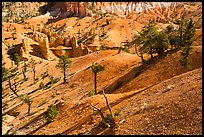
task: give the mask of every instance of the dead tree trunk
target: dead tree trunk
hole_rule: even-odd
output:
[[[138,50],[136,46],[135,44],[135,52],[141,59],[143,63],[144,61],[143,53],[139,53],[141,54],[139,56]]]
[[[103,124],[109,128],[110,126],[106,121],[104,116],[102,110],[98,108],[95,106],[91,105],[92,107],[98,111],[102,119]]]
[[[14,78],[14,83],[12,88],[11,79],[10,78],[8,79],[9,87],[14,94],[18,97],[20,97],[17,93],[17,83]]]
[[[106,101],[106,103],[110,112],[112,119],[114,119],[114,117],[111,107],[105,94],[104,90],[103,89],[103,94]]]
[[[29,116],[30,112],[31,103],[29,103],[31,102],[27,103],[28,107],[28,112],[27,112]]]
[[[111,116],[111,123],[112,127],[115,127],[116,123],[115,122],[115,118],[112,110],[107,98],[103,89],[103,94],[106,101],[106,103],[110,112]]]
[[[119,50],[117,54],[119,54],[121,52],[122,48],[120,45]]]

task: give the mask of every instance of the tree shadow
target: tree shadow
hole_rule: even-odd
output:
[[[98,125],[91,129],[91,132],[90,130],[89,135],[99,135],[97,134],[105,135],[115,135],[115,132],[113,127],[108,128],[104,126],[106,125],[102,124],[102,123],[101,121]]]

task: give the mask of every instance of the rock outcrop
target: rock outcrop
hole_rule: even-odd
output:
[[[34,32],[33,35],[33,39],[39,43],[39,47],[42,54],[47,60],[50,60],[50,55],[49,57],[50,52],[49,47],[49,41],[47,35],[39,32]]]
[[[82,16],[80,17],[90,16],[92,15],[90,10],[87,8],[89,4],[89,2],[55,2],[55,4],[52,8],[51,15],[55,16],[59,16],[60,18],[64,18],[70,16]]]
[[[11,122],[16,118],[14,116],[6,115],[2,117],[2,135],[4,135],[13,127],[10,125],[10,121]]]
[[[28,41],[28,38],[26,37],[25,36],[22,40],[22,48],[24,51],[26,55],[28,52],[28,48],[30,45]]]
[[[64,45],[64,37],[63,36],[59,36],[57,39],[57,43],[61,45]]]
[[[78,17],[92,16],[98,12],[107,13],[111,13],[123,16],[124,17],[129,14],[135,12],[139,13],[140,12],[145,12],[151,14],[156,14],[160,16],[165,17],[163,16],[170,18],[170,15],[173,14],[176,9],[184,6],[181,3],[177,2],[55,2],[55,3],[51,10],[52,10],[50,15],[59,17],[60,18],[65,18],[69,16],[80,16]]]
[[[29,60],[28,59],[26,52],[23,47],[20,47],[20,51],[19,55],[21,60],[25,61]]]
[[[82,56],[88,54],[88,50],[87,46],[80,44],[79,46],[77,40],[75,37],[72,37],[72,39],[70,41],[72,48],[72,57],[77,57]]]
[[[64,42],[65,40],[65,46],[68,47],[70,46],[70,38],[66,37],[65,38]]]
[[[50,47],[54,47],[55,45],[55,41],[56,41],[55,37],[51,36],[49,40],[50,42]]]

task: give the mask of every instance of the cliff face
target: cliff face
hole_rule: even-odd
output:
[[[115,14],[124,16],[130,14],[128,13],[137,12],[149,12],[147,13],[156,12],[152,10],[156,10],[157,14],[168,15],[169,15],[169,12],[173,13],[177,8],[182,7],[182,4],[177,2],[56,2],[52,8],[51,11],[51,15],[56,16],[64,17],[73,16],[78,16],[82,17],[87,16],[93,16],[94,14],[101,13],[113,13]]]

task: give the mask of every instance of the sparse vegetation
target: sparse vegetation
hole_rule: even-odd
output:
[[[36,64],[37,64],[33,58],[31,58],[30,65],[31,63],[31,67],[33,74],[33,84],[36,84],[36,80],[35,76],[36,72],[36,67],[35,69]]]
[[[61,69],[63,71],[63,75],[64,77],[63,78],[65,84],[67,81],[66,76],[66,72],[67,68],[71,67],[72,59],[71,61],[67,55],[64,55],[60,56],[60,58],[58,64],[57,63],[56,67]]]
[[[45,72],[41,74],[41,76],[43,80],[47,77],[49,76],[48,71],[45,71]]]
[[[178,30],[180,34],[180,40],[181,44],[180,42],[181,50],[182,50],[181,54],[183,57],[183,58],[179,60],[182,64],[183,65],[188,69],[190,64],[188,60],[189,55],[191,54],[192,48],[192,44],[194,40],[194,38],[193,38],[195,34],[195,24],[192,19],[188,20],[184,19],[182,21],[181,19],[179,26],[179,30]]]
[[[103,44],[102,47],[101,45],[99,50],[105,50],[105,48]]]
[[[96,107],[97,106],[90,105],[99,112],[102,119],[102,123],[107,127],[114,127],[116,125],[115,120],[115,118],[113,114],[112,109],[105,94],[104,90],[103,89],[103,94],[106,101],[106,104],[109,110],[109,112],[106,116],[105,118],[104,115],[101,109]]]
[[[39,89],[44,89],[45,87],[44,83],[42,81],[39,86]]]
[[[28,79],[26,76],[27,69],[28,65],[25,61],[24,64],[22,68],[22,72],[24,79],[24,81],[27,81]]]
[[[9,72],[9,68],[8,70],[5,66],[6,62],[2,62],[2,82],[6,80],[7,80]],[[2,60],[3,60],[3,59],[2,58]]]
[[[108,37],[107,33],[104,28],[102,28],[99,33],[99,40],[102,41]]]
[[[21,100],[27,104],[28,105],[28,109],[27,114],[30,115],[30,110],[32,102],[28,95],[23,95],[25,96],[21,96]]]
[[[19,84],[20,83],[16,81],[20,78],[17,77],[17,73],[16,72],[12,73],[10,70],[8,73],[8,81],[9,87],[14,94],[18,97],[20,97],[17,93],[18,89],[17,91],[17,88]],[[13,79],[13,83],[12,81]]]
[[[43,100],[40,104],[37,105],[37,107],[40,107],[47,103],[47,100]]]
[[[76,72],[72,72],[67,76],[74,76],[72,75],[76,74]]]
[[[92,91],[88,92],[87,96],[89,97],[93,96],[95,92],[93,91],[95,90],[90,90]]]
[[[52,104],[50,105],[49,105],[47,110],[45,114],[46,114],[47,121],[50,123],[51,122],[52,122],[57,115],[58,113],[59,115],[59,112],[56,107],[56,106]]]
[[[97,93],[97,73],[99,73],[99,72],[104,70],[104,67],[97,63],[95,63],[91,65],[92,72],[94,73],[94,89],[96,95]]]
[[[46,89],[51,88],[53,85],[54,84],[60,81],[61,77],[55,78],[53,76],[49,76],[50,80],[45,86]]]
[[[49,77],[50,79],[51,87],[54,83],[54,77],[51,75]]]
[[[115,111],[114,116],[117,116],[121,113],[122,109],[117,109],[119,110]]]
[[[15,52],[14,57],[15,66],[16,64],[18,68],[19,65],[20,63],[20,58],[17,52],[16,54]]]
[[[124,46],[124,48],[122,48],[122,50],[128,53],[130,53],[130,51],[128,47],[129,46]]]

